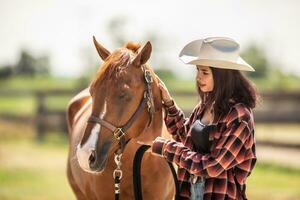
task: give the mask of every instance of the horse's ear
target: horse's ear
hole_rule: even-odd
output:
[[[98,43],[94,35],[93,37],[93,41],[99,55],[102,59],[103,60],[105,60],[110,54],[110,52],[108,50]]]
[[[141,49],[137,55],[132,62],[133,65],[139,67],[147,62],[150,57],[152,50],[152,46],[150,42],[148,41]]]

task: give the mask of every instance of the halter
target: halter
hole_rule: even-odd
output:
[[[119,197],[120,191],[120,179],[122,178],[121,161],[122,154],[124,150],[125,146],[131,138],[130,138],[126,141],[125,135],[126,137],[126,132],[141,113],[144,109],[146,105],[149,115],[149,119],[147,127],[149,127],[152,121],[153,115],[155,111],[155,109],[152,90],[151,85],[153,82],[153,78],[152,78],[150,70],[146,69],[143,65],[142,69],[144,73],[145,87],[144,93],[143,94],[143,98],[142,98],[138,107],[135,111],[134,113],[124,125],[120,127],[117,127],[111,124],[111,123],[100,118],[92,115],[89,117],[88,122],[93,123],[97,123],[103,126],[112,131],[114,137],[120,142],[118,143],[119,147],[115,153],[115,159],[114,159],[117,166],[113,173],[113,177],[115,181],[115,191],[116,199],[120,198]]]

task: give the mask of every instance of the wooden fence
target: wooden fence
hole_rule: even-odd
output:
[[[0,112],[0,118],[7,120],[18,122],[34,124],[38,140],[42,140],[47,132],[52,131],[59,131],[67,134],[66,110],[62,109],[50,109],[46,102],[47,98],[52,97],[70,96],[69,97],[76,95],[75,94],[79,91],[75,90],[58,90],[36,91],[11,90],[0,90],[0,99],[2,96],[9,97],[15,97],[34,96],[35,102],[36,102],[36,106],[34,115],[29,116],[25,116],[7,113]]]
[[[38,139],[42,140],[46,132],[50,130],[56,130],[61,131],[67,133],[67,128],[65,110],[53,110],[49,109],[46,103],[46,99],[50,97],[57,96],[73,96],[79,91],[71,90],[60,90],[38,91],[24,91],[0,90],[0,96],[21,97],[27,95],[33,95],[36,100],[36,112],[34,116],[27,117],[23,117],[12,115],[8,113],[0,113],[0,117],[3,118],[18,121],[33,123],[35,127]],[[254,111],[254,117],[256,123],[300,123],[300,92],[279,92],[271,93],[265,93],[261,94],[262,102],[257,107]],[[196,98],[196,93],[182,92],[171,92],[174,97]],[[186,108],[184,111],[187,117],[190,114],[191,110]]]
[[[253,112],[254,114],[255,122],[262,123],[300,123],[300,92],[291,92],[279,91],[277,92],[266,92],[261,94],[261,99],[256,107]],[[195,97],[196,93],[181,92],[179,93],[175,93],[171,93],[175,95],[173,96]],[[187,116],[192,110],[187,109],[183,111]]]

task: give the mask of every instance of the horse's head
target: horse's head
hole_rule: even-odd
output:
[[[109,156],[118,149],[122,151],[127,142],[132,138],[138,137],[145,129],[150,122],[155,111],[161,111],[161,95],[158,86],[158,81],[152,69],[146,63],[150,57],[152,49],[150,42],[148,42],[142,47],[134,43],[129,43],[123,47],[118,49],[111,53],[98,43],[94,37],[94,43],[99,54],[104,62],[98,71],[90,86],[90,92],[92,99],[92,112],[87,124],[82,138],[77,148],[77,157],[80,165],[85,171],[92,172],[100,172],[104,170]]]

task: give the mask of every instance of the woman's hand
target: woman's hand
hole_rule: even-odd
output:
[[[170,104],[170,102],[171,104],[173,100],[167,88],[162,80],[160,80],[158,76],[156,76],[159,82],[159,87],[161,91],[163,103],[166,105]]]
[[[153,155],[163,157],[162,152],[164,144],[169,140],[160,136],[159,136],[157,137],[152,141],[137,141],[138,144],[143,145],[150,146],[150,148],[145,152],[147,153],[151,153]],[[153,146],[155,142],[156,143],[159,145],[155,147]],[[154,150],[154,151],[151,150],[155,149]]]

